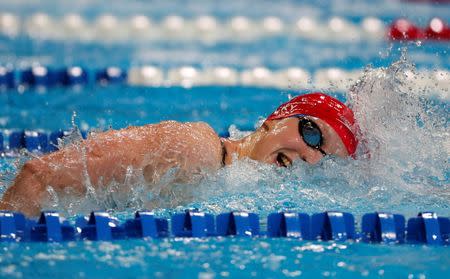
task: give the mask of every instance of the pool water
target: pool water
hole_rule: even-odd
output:
[[[330,67],[352,70],[367,69],[350,90],[342,91],[333,86],[322,88],[311,82],[297,91],[294,80],[290,90],[253,86],[206,86],[187,88],[180,86],[145,87],[122,84],[103,86],[94,84],[73,88],[22,88],[0,92],[0,129],[54,130],[75,128],[94,132],[168,120],[206,122],[220,134],[238,137],[257,127],[266,116],[289,97],[320,88],[343,101],[350,100],[365,136],[365,145],[372,156],[358,160],[328,158],[315,167],[296,161],[291,169],[281,169],[247,160],[240,161],[206,177],[196,185],[172,185],[174,191],[167,197],[161,197],[138,182],[132,185],[112,185],[85,198],[58,197],[45,206],[69,217],[88,213],[92,210],[107,210],[122,220],[131,217],[134,211],[152,204],[158,216],[169,218],[170,214],[192,208],[216,214],[236,210],[256,212],[263,221],[270,212],[291,210],[310,214],[330,210],[353,212],[358,222],[366,212],[387,211],[412,217],[421,211],[433,211],[442,216],[450,216],[449,122],[449,90],[423,81],[417,71],[450,70],[449,42],[393,43],[385,41],[320,41],[283,35],[250,40],[209,42],[200,40],[116,41],[93,40],[86,42],[76,40],[38,39],[22,35],[15,37],[0,36],[0,64],[10,64],[17,68],[26,67],[35,63],[52,66],[81,65],[91,70],[113,65],[125,68],[150,64],[165,71],[187,65],[200,69],[223,65],[240,71],[262,66],[275,70],[296,66],[312,73]],[[133,240],[107,242],[25,243],[1,244],[0,277],[11,278],[46,277],[81,278],[258,278],[317,277],[446,278],[450,276],[450,251],[447,246],[406,245],[379,245],[350,242],[311,242],[292,239],[220,237],[202,239],[180,238]],[[409,4],[399,1],[317,1],[314,5],[307,1],[238,1],[230,3],[200,0],[186,3],[182,1],[114,1],[107,7],[94,1],[45,3],[0,1],[0,9],[27,18],[38,10],[57,19],[70,11],[92,20],[105,12],[124,18],[137,14],[144,14],[159,22],[168,14],[177,14],[187,19],[206,14],[225,20],[237,14],[256,20],[268,16],[277,16],[289,23],[306,14],[324,21],[336,15],[356,23],[368,16],[376,16],[387,24],[401,15],[423,25],[434,15],[450,21],[450,5]],[[21,164],[34,155],[25,153],[20,156],[0,158],[1,193],[8,187]],[[118,195],[111,190],[118,186],[128,186],[131,190],[126,195]]]
[[[2,250],[2,275],[6,278],[26,278],[32,276],[43,278],[56,276],[67,278],[230,278],[283,278],[298,277],[315,278],[319,277],[372,278],[396,278],[400,277],[429,278],[445,278],[449,271],[446,265],[450,259],[447,247],[412,246],[406,245],[396,246],[353,243],[312,243],[289,239],[277,239],[217,238],[195,239],[178,238],[178,239],[117,241],[113,242],[82,242],[59,244],[37,243],[9,245]]]

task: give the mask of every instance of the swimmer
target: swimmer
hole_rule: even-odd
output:
[[[0,209],[20,211],[31,216],[38,214],[42,206],[51,197],[47,187],[51,187],[59,195],[69,192],[81,196],[86,194],[87,186],[98,187],[109,185],[113,180],[123,184],[130,170],[139,170],[134,172],[136,180],[143,177],[150,187],[158,183],[163,175],[170,170],[174,170],[172,183],[191,183],[199,179],[206,173],[215,171],[224,166],[231,164],[235,160],[247,157],[254,160],[283,167],[290,167],[295,160],[302,160],[315,165],[325,156],[332,155],[341,157],[354,156],[358,142],[356,136],[356,126],[352,110],[337,100],[321,92],[298,96],[283,104],[265,120],[263,124],[251,134],[241,139],[235,140],[220,138],[209,125],[202,123],[182,123],[169,121],[138,127],[131,127],[94,134],[84,141],[67,146],[58,151],[26,162],[23,166],[12,184],[5,193],[0,204]]]

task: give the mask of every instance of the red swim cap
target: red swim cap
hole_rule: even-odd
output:
[[[297,115],[302,115],[316,117],[324,121],[334,129],[341,139],[347,150],[350,155],[354,155],[358,142],[356,136],[357,126],[355,122],[354,115],[351,109],[337,99],[321,93],[312,93],[310,94],[300,95],[281,105],[266,120],[270,120],[282,119]]]

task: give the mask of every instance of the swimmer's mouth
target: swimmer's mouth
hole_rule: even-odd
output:
[[[277,162],[278,165],[286,168],[291,166],[292,165],[292,161],[283,153],[279,152],[276,158]]]

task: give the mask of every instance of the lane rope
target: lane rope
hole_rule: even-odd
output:
[[[64,68],[54,68],[41,65],[37,65],[24,69],[17,69],[7,66],[0,66],[0,92],[16,89],[21,92],[32,87],[43,89],[58,86],[68,87],[95,84],[105,86],[115,84],[125,84],[130,86],[159,87],[181,86],[187,88],[202,86],[240,86],[270,88],[290,90],[309,89],[347,91],[365,74],[362,70],[349,70],[335,67],[320,69],[311,73],[300,67],[293,67],[277,70],[271,70],[265,67],[257,67],[240,71],[229,67],[216,67],[201,69],[190,66],[176,67],[166,71],[154,66],[133,67],[128,70],[113,66],[95,70],[89,70],[80,66],[72,66]],[[444,69],[422,70],[404,72],[405,79],[411,82],[412,92],[422,92],[426,89],[439,98],[446,100],[450,99],[450,70]]]
[[[360,227],[356,228],[354,216],[350,213],[335,211],[329,211],[309,215],[304,213],[290,212],[279,212],[269,214],[267,218],[267,228],[265,232],[261,230],[259,214],[236,211],[214,215],[196,210],[186,210],[185,212],[173,214],[170,219],[159,218],[149,211],[139,211],[135,213],[134,217],[121,222],[106,212],[94,211],[88,216],[77,217],[74,222],[67,221],[54,211],[43,211],[38,219],[28,219],[20,212],[0,211],[0,242],[46,242],[79,241],[87,240],[94,241],[111,241],[123,239],[180,237],[193,237],[197,238],[214,237],[284,237],[302,240],[337,241],[346,241],[351,240],[357,242],[380,243],[444,245],[448,246],[450,233],[450,218],[440,217],[434,212],[420,212],[417,217],[409,218],[406,223],[404,215],[381,212],[363,214]]]
[[[355,24],[342,17],[333,17],[327,20],[318,19],[313,17],[302,17],[294,22],[285,22],[280,17],[270,16],[257,20],[242,16],[237,16],[224,20],[220,20],[213,16],[207,15],[187,19],[177,15],[170,15],[157,22],[144,15],[136,15],[126,18],[120,18],[110,14],[102,14],[92,20],[88,20],[77,14],[68,14],[60,18],[56,18],[44,13],[37,13],[26,18],[22,18],[11,13],[1,13],[0,18],[0,33],[12,37],[23,35],[38,39],[88,42],[96,41],[109,42],[149,41],[170,40],[229,41],[244,41],[267,37],[280,36],[293,36],[320,41],[334,41],[339,42],[354,41],[381,40],[386,37],[386,26],[380,19],[373,17],[364,18],[359,24]]]
[[[309,40],[327,42],[357,42],[361,41],[374,42],[388,38],[392,40],[427,40],[450,41],[450,29],[448,25],[443,19],[436,17],[432,18],[425,27],[418,27],[406,18],[395,19],[388,27],[381,19],[374,17],[363,18],[360,23],[354,23],[342,17],[332,17],[327,20],[306,16],[300,17],[296,22],[285,22],[280,17],[270,16],[257,20],[242,16],[236,16],[222,21],[210,15],[206,15],[191,19],[175,15],[170,15],[157,22],[144,15],[135,15],[128,18],[120,18],[110,14],[103,14],[92,20],[88,20],[77,14],[68,14],[58,19],[44,13],[36,13],[25,19],[10,13],[0,13],[0,34],[10,37],[25,35],[35,39],[90,42],[96,41],[103,42],[125,42],[181,40],[194,40],[211,42],[224,41],[245,41],[277,36],[286,36],[304,38]]]

